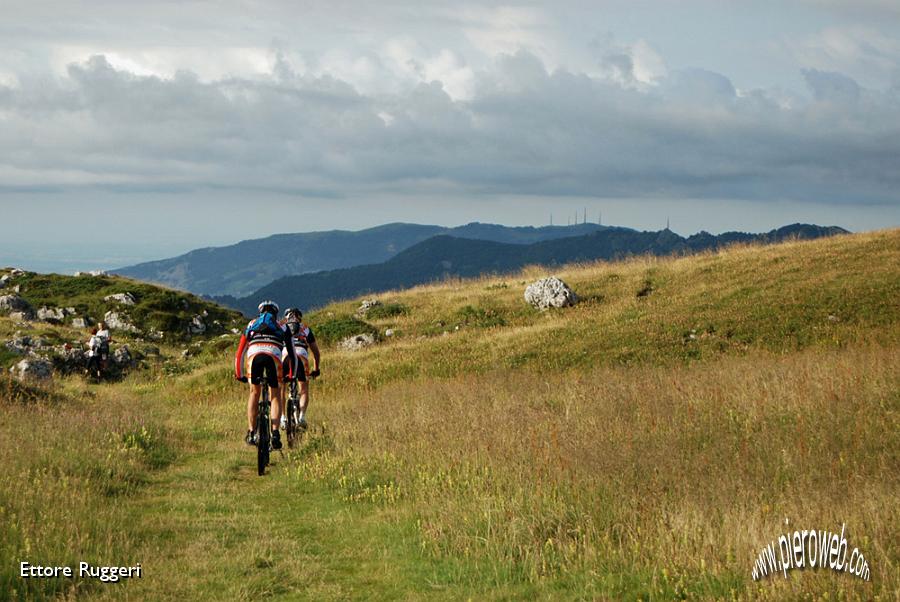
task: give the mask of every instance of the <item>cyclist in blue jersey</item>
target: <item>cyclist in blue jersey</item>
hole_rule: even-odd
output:
[[[297,361],[282,363],[282,352],[287,350],[290,357],[295,357],[292,338],[289,330],[277,322],[279,307],[274,301],[267,300],[258,304],[259,316],[249,322],[241,338],[235,357],[235,378],[243,382],[247,382],[246,363],[250,363],[250,379],[251,387],[247,407],[248,431],[245,440],[248,445],[254,445],[256,441],[254,430],[263,381],[267,382],[273,394],[271,411],[272,427],[272,447],[277,450],[282,448],[279,431],[280,415],[284,397],[284,388],[279,384],[290,382],[297,370]]]

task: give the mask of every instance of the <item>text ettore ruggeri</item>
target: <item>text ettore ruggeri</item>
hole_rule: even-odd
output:
[[[82,561],[75,566],[49,566],[32,564],[23,560],[20,564],[19,577],[25,579],[67,578],[96,579],[105,583],[116,583],[123,579],[136,578],[142,578],[142,568],[140,563],[130,566],[101,566]]]

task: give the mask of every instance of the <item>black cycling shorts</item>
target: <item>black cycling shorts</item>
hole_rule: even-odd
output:
[[[281,374],[280,366],[273,357],[267,354],[259,354],[252,357],[251,365],[251,382],[254,384],[262,384],[264,378],[270,388],[278,388]]]
[[[299,382],[306,382],[306,376],[305,369],[303,361],[297,358],[297,362],[298,368],[296,376]],[[288,382],[287,374],[289,374],[292,367],[290,364],[290,358],[283,358],[283,373],[285,376],[285,382]]]

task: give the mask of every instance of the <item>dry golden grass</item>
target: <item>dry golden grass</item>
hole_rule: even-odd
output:
[[[391,385],[374,392],[317,399],[318,415],[334,428],[334,438],[300,467],[300,478],[318,478],[343,492],[347,500],[403,505],[418,518],[423,549],[434,555],[470,559],[478,568],[469,577],[501,588],[519,579],[562,584],[583,596],[730,596],[771,598],[831,592],[859,599],[890,598],[898,592],[898,508],[900,461],[900,353],[894,348],[864,346],[840,351],[813,351],[782,358],[764,354],[688,366],[597,369],[536,378],[526,373],[500,373]],[[780,577],[753,585],[749,574],[759,550],[783,532],[785,518],[796,528],[838,528],[846,522],[853,543],[873,560],[873,580],[866,584],[827,571],[796,573],[786,582]]]

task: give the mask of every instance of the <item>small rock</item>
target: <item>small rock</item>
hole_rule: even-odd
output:
[[[17,311],[15,312],[10,312],[8,316],[10,319],[14,320],[18,323],[26,323],[32,319],[32,316],[30,312]]]
[[[134,359],[129,349],[128,345],[122,345],[115,350],[112,354],[112,359],[113,363],[120,367],[130,367],[134,365]]]
[[[10,294],[6,295],[0,296],[0,312],[21,312],[27,314],[29,318],[33,315],[33,311],[29,303],[16,294]]]
[[[151,339],[156,340],[162,340],[164,337],[164,333],[161,331],[153,329],[152,328],[148,335]]]
[[[22,270],[17,268],[12,268],[8,274],[12,277],[22,275],[26,274],[24,273],[26,272]]]
[[[54,368],[59,372],[68,374],[82,370],[86,365],[87,361],[86,352],[78,347],[74,347],[68,344],[65,344],[58,347],[53,357]]]
[[[395,334],[393,329],[389,328],[387,329],[385,329],[384,334],[385,337],[391,337]]]
[[[836,322],[840,321],[840,318],[838,316],[834,315],[828,315],[827,318],[827,320],[832,322]]]
[[[127,332],[137,333],[141,331],[136,326],[129,322],[126,316],[117,312],[109,311],[104,316],[104,320],[110,329],[121,330]]]
[[[363,315],[370,309],[377,306],[381,305],[380,301],[376,299],[364,299],[357,310],[357,314]]]
[[[372,345],[375,343],[375,339],[373,335],[366,333],[344,338],[339,344],[340,348],[350,351],[354,351],[362,349]]]
[[[577,296],[572,289],[561,280],[555,277],[549,277],[534,282],[527,287],[524,294],[525,301],[537,309],[544,310],[551,308],[558,308],[575,305],[578,300]]]
[[[200,315],[193,317],[189,325],[188,326],[188,330],[191,335],[203,334],[207,328]]]
[[[61,308],[57,308],[41,307],[37,312],[37,319],[43,321],[57,323],[62,322],[66,316],[66,312]]]
[[[89,327],[92,323],[88,317],[77,317],[71,320],[71,325],[73,328],[82,329]]]
[[[52,374],[52,364],[44,358],[28,358],[20,361],[10,368],[10,372],[14,378],[21,380],[47,380],[51,378]]]
[[[136,300],[134,296],[129,291],[124,293],[119,293],[108,295],[104,297],[104,301],[111,302],[116,302],[125,305],[131,306],[136,304]]]
[[[31,353],[31,349],[33,345],[31,336],[26,335],[15,336],[12,340],[5,341],[4,346],[10,351],[17,354],[24,355]]]
[[[77,313],[76,308],[74,307],[67,307],[66,306],[65,311],[67,315],[76,315]]]

